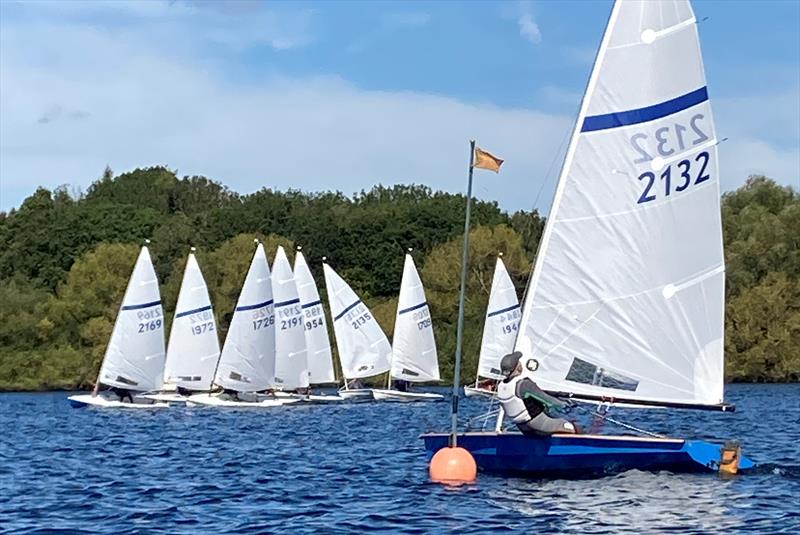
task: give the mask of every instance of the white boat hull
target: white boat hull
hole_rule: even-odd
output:
[[[71,405],[76,408],[90,407],[103,408],[145,409],[153,409],[168,408],[170,404],[157,402],[147,403],[132,403],[109,399],[101,395],[93,396],[89,394],[78,395],[70,396],[67,398]]]
[[[440,401],[444,400],[444,396],[435,393],[413,392],[402,392],[394,390],[382,389],[373,389],[372,392],[375,399],[380,401],[401,402],[419,402],[423,401],[427,402],[434,401]]]
[[[179,394],[175,393],[170,393],[168,392],[166,393],[144,394],[136,397],[142,398],[155,401],[170,403],[185,403],[188,398]]]
[[[491,398],[495,396],[497,392],[475,387],[464,386],[464,395],[467,397],[484,397]]]
[[[279,399],[299,401],[306,403],[312,403],[319,404],[343,402],[345,398],[338,395],[321,395],[317,394],[305,395],[295,393],[283,392],[274,392],[274,397]]]
[[[207,394],[197,394],[189,397],[186,401],[187,406],[208,406],[219,407],[242,408],[273,408],[294,403],[298,400],[288,399],[279,399],[271,398],[254,401],[240,401],[221,398],[220,396]]]
[[[372,389],[351,389],[349,390],[339,390],[338,395],[342,398],[351,401],[363,401],[370,400],[374,399]]]

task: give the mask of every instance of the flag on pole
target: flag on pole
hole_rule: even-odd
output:
[[[499,173],[500,168],[504,161],[503,159],[498,158],[489,152],[479,148],[476,144],[475,149],[474,162],[473,167],[478,168],[485,169]]]

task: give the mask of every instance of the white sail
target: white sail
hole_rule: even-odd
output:
[[[500,360],[506,355],[512,352],[517,335],[521,314],[519,302],[515,288],[502,260],[498,256],[491,287],[484,327],[478,366],[478,376],[494,379],[503,379],[500,369]]]
[[[213,375],[219,359],[220,351],[215,319],[207,287],[194,253],[190,253],[187,262],[176,306],[167,352],[165,374],[165,382],[181,387],[193,390],[208,390],[212,384]]]
[[[309,373],[306,341],[302,311],[295,281],[291,266],[283,248],[279,246],[274,260],[272,276],[272,286],[275,303],[276,341],[276,357],[275,380],[276,386],[286,390],[309,387]]]
[[[423,286],[411,256],[406,254],[396,316],[392,350],[392,377],[413,382],[436,381],[440,379],[437,354],[430,313]]]
[[[99,375],[99,382],[103,384],[138,391],[159,390],[162,386],[165,357],[164,322],[158,280],[146,245],[141,250],[130,279],[109,341]]]
[[[542,388],[584,396],[679,404],[720,404],[723,399],[724,264],[722,245],[716,140],[693,10],[687,0],[624,1],[615,4],[598,54],[564,164],[523,309],[522,327],[515,347],[539,365],[533,376]]]
[[[303,315],[308,354],[309,378],[311,384],[318,384],[335,382],[335,378],[331,348],[325,315],[316,284],[302,252],[297,251],[295,257],[294,274]]]
[[[216,375],[215,382],[225,388],[243,392],[255,392],[273,387],[275,374],[275,316],[269,267],[263,245],[259,243],[246,276],[226,337]]]
[[[389,371],[392,349],[385,334],[371,312],[350,287],[329,265],[323,263],[323,269],[335,336],[343,375],[345,379],[363,378],[378,375]]]

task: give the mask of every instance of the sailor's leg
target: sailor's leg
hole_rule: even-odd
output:
[[[559,418],[553,418],[542,412],[524,425],[532,432],[540,435],[544,434],[547,435],[557,433],[576,433],[578,432],[574,424],[565,419]],[[522,433],[526,433],[525,428]]]

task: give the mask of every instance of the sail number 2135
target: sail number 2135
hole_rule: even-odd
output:
[[[643,184],[644,188],[637,201],[638,205],[655,200],[659,197],[668,197],[674,192],[681,192],[692,186],[700,184],[709,180],[711,176],[706,172],[710,157],[708,152],[704,151],[696,155],[692,160],[688,159],[681,160],[674,166],[669,164],[659,173],[648,171],[639,175],[638,180]]]

